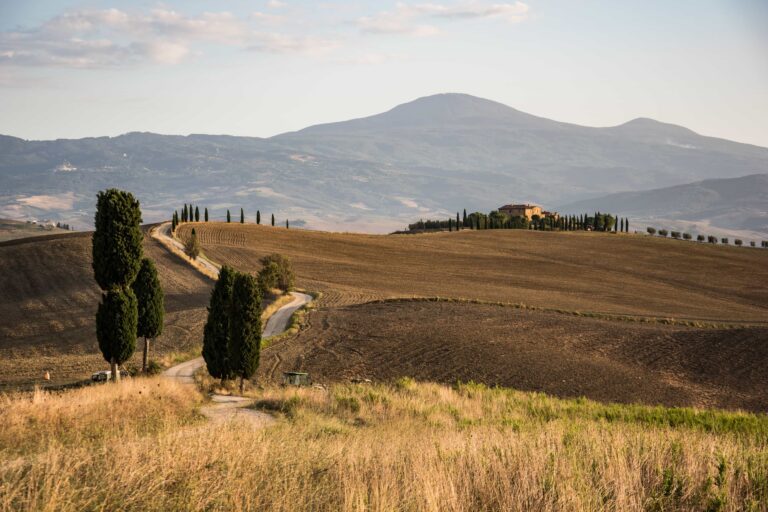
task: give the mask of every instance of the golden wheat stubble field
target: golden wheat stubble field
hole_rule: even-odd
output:
[[[389,236],[332,233],[223,223],[182,224],[178,235],[183,238],[195,227],[206,254],[217,262],[229,264],[241,270],[259,271],[259,257],[274,252],[285,254],[294,264],[299,286],[323,292],[325,305],[353,304],[386,297],[437,296],[523,303],[535,306],[586,312],[609,313],[724,322],[768,323],[768,250],[722,247],[641,236],[594,233],[558,233],[511,230],[500,230]]]
[[[307,370],[320,382],[370,379],[383,382],[405,376],[445,383],[470,380],[569,397],[581,396],[610,401],[768,410],[768,380],[761,369],[768,363],[767,287],[759,284],[768,282],[768,251],[721,248],[635,236],[501,231],[392,236],[338,234],[242,225],[196,224],[206,255],[242,270],[258,270],[258,258],[273,251],[288,255],[295,264],[299,286],[323,292],[320,310],[311,314],[303,331],[264,350],[259,376],[266,381],[278,381],[283,370]],[[371,300],[416,295],[518,302],[545,308],[582,312],[578,315],[463,302],[365,303]],[[730,329],[609,320],[585,316],[594,312],[681,318],[730,324]],[[181,226],[182,238],[191,227]]]
[[[52,384],[63,384],[89,377],[92,372],[108,368],[99,351],[95,335],[95,314],[100,298],[100,290],[94,280],[91,265],[91,233],[75,233],[0,243],[0,371],[0,388],[11,388],[33,384],[43,384],[42,377],[46,370],[50,372]],[[156,358],[197,348],[201,342],[205,311],[212,282],[145,235],[144,254],[155,262],[165,294],[166,311],[164,333],[151,347],[151,355]],[[139,340],[133,362],[140,364],[140,354],[143,341]]]

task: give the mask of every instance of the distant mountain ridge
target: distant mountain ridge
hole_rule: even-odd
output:
[[[244,207],[247,213],[275,212],[277,217],[315,228],[388,232],[420,218],[454,215],[457,209],[488,210],[510,202],[528,200],[554,206],[622,191],[661,188],[710,179],[768,173],[768,149],[699,135],[685,128],[647,119],[637,119],[615,127],[595,128],[553,121],[516,110],[500,103],[462,94],[441,94],[418,99],[373,116],[313,126],[264,139],[221,135],[176,136],[134,132],[120,136],[48,141],[29,141],[7,136],[0,136],[0,216],[19,218],[42,215],[83,227],[91,224],[95,192],[112,185],[134,191],[142,201],[146,221],[167,218],[171,210],[190,200],[211,207],[213,217],[223,218],[226,208]]]
[[[692,227],[698,226],[703,229],[722,231],[736,230],[768,233],[768,174],[756,174],[737,178],[706,180],[693,183],[658,189],[643,191],[617,193],[598,198],[568,204],[561,207],[563,211],[574,212],[600,210],[605,211],[620,211],[635,218],[642,219],[649,223],[657,223],[661,224],[673,222],[677,226],[686,224]]]

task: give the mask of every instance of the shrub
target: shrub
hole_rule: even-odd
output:
[[[665,229],[662,229],[658,231],[658,234],[663,237],[665,237],[667,236],[669,232]]]
[[[656,233],[656,229],[652,227],[647,227],[647,232],[651,235],[657,234]]]
[[[692,239],[692,235],[688,233],[683,233],[682,237],[686,240],[690,240]]]
[[[277,287],[286,292],[293,290],[295,278],[290,261],[288,258],[280,254],[272,254],[265,257],[260,260],[261,264],[266,267],[273,263],[277,266],[278,271],[277,278]]]

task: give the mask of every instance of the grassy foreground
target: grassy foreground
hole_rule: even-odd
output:
[[[0,395],[0,509],[7,510],[473,510],[765,510],[768,505],[768,417],[763,415],[601,404],[584,400],[559,400],[540,394],[488,388],[472,384],[449,387],[403,379],[392,385],[337,385],[328,390],[272,388],[254,393],[255,407],[275,413],[282,420],[275,426],[257,431],[245,423],[209,424],[196,413],[201,398],[192,388],[156,378],[50,394]]]

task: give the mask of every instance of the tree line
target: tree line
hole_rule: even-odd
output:
[[[211,295],[205,327],[202,352],[209,374],[224,381],[231,379],[239,379],[240,392],[243,392],[245,380],[252,378],[259,366],[262,333],[261,318],[263,300],[276,288],[286,293],[293,289],[294,277],[290,262],[285,256],[273,254],[261,259],[262,268],[256,277],[246,273],[237,271],[228,266],[222,267]]]
[[[666,229],[657,229],[653,227],[647,227],[646,230],[648,234],[652,236],[657,235],[664,238],[668,236],[674,239],[681,239],[690,241],[694,238],[690,233],[677,231],[670,231]],[[696,241],[701,243],[705,242],[712,244],[718,244],[718,238],[716,236],[699,234],[696,237]],[[725,237],[720,237],[719,242],[724,245],[729,245],[729,238]],[[734,239],[734,245],[739,246],[744,245],[744,241],[740,239]],[[761,241],[761,248],[768,248],[768,241]],[[756,247],[756,241],[750,241],[748,246]]]
[[[600,231],[629,232],[629,219],[624,217],[620,218],[606,213],[595,212],[592,216],[588,214],[574,215],[567,215],[558,217],[533,215],[530,220],[523,216],[512,216],[498,210],[494,210],[487,214],[480,212],[473,212],[468,215],[465,208],[462,217],[457,211],[455,219],[451,218],[444,220],[421,220],[408,226],[408,231],[435,231],[442,230],[455,231],[463,229],[483,230],[488,229],[521,229],[555,231],[575,231],[579,230]]]
[[[174,210],[171,221],[171,231],[174,233],[179,224],[187,222],[201,222],[200,206],[185,203],[180,211]],[[243,207],[239,210],[239,221],[242,225],[247,221]],[[209,212],[207,207],[203,207],[202,222],[209,222]],[[232,212],[227,208],[225,218],[227,223],[232,223]],[[261,212],[257,209],[255,217],[255,221],[257,225],[261,225]],[[271,213],[271,226],[275,227],[275,215]],[[289,229],[290,225],[288,218],[285,221],[285,227]]]
[[[144,347],[142,371],[147,371],[150,340],[162,335],[164,312],[164,296],[154,263],[143,256],[140,203],[128,192],[115,189],[98,192],[95,219],[95,231],[92,238],[92,249],[94,277],[102,292],[96,315],[96,331],[99,347],[105,360],[110,364],[112,381],[120,382],[119,366],[131,358],[135,351],[137,337],[144,337]]]

